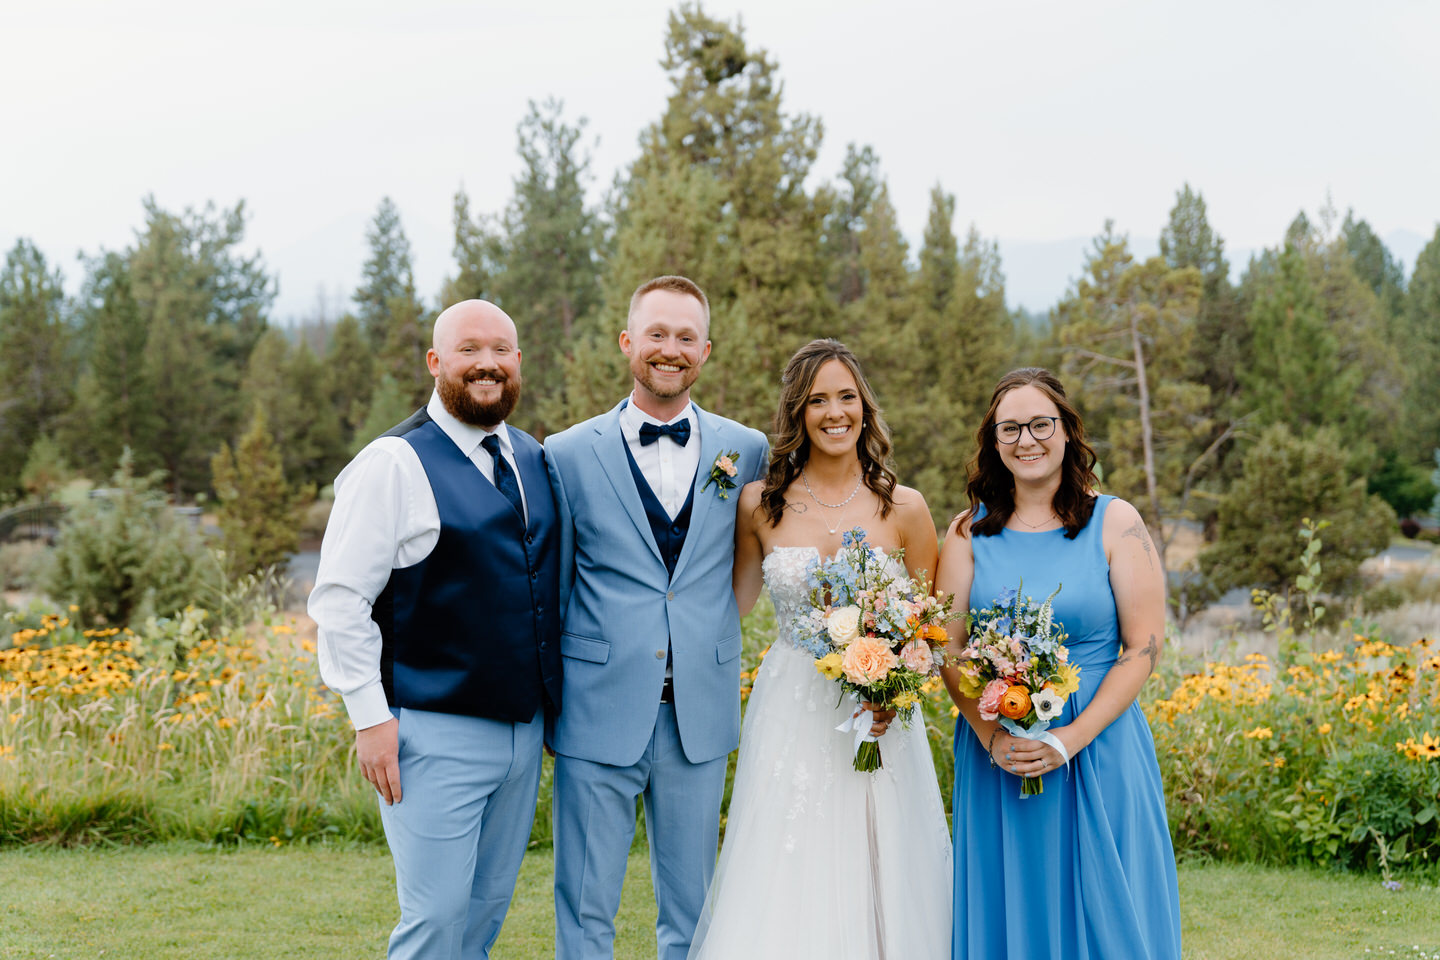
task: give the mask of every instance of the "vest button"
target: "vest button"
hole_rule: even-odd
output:
[[[538,572],[532,570],[531,573],[532,581],[537,580],[538,578]]]
[[[533,544],[534,540],[533,535],[526,535],[526,544],[528,545]]]
[[[665,651],[662,649],[656,651],[655,655],[657,659],[665,659]]]
[[[671,531],[673,535],[677,536],[681,535],[682,531],[678,524],[671,527]]]

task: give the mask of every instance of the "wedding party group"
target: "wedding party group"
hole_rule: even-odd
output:
[[[1040,367],[1003,376],[976,431],[964,503],[942,534],[923,495],[896,478],[883,408],[856,355],[833,338],[810,341],[787,362],[769,435],[702,409],[690,396],[711,352],[709,301],[686,277],[660,276],[636,289],[619,340],[634,386],[610,411],[538,441],[506,422],[521,396],[521,331],[499,306],[479,299],[453,304],[437,317],[426,361],[436,387],[426,406],[364,448],[339,475],[309,611],[317,624],[321,678],[345,700],[362,774],[374,787],[395,869],[400,918],[389,939],[390,958],[488,958],[510,904],[535,815],[543,752],[552,753],[556,960],[611,960],[628,857],[643,805],[660,960],[967,960],[1180,958],[1180,899],[1156,750],[1136,696],[1156,666],[1165,630],[1164,573],[1143,520],[1130,503],[1099,493],[1095,453],[1060,381]],[[952,811],[948,825],[916,689],[943,682],[958,709]],[[759,664],[741,722],[741,621],[765,589],[774,605],[777,637]],[[720,840],[728,758],[739,754]]]

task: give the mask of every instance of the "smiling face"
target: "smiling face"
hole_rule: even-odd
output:
[[[1058,483],[1063,464],[1067,439],[1063,420],[1056,420],[1054,433],[1044,440],[1036,440],[1029,429],[1022,430],[1018,441],[1012,444],[995,442],[1001,459],[1018,484],[1042,486]],[[1001,398],[996,408],[995,423],[1012,422],[1027,424],[1036,417],[1060,418],[1061,412],[1048,395],[1038,388],[1027,384],[1012,389]]]
[[[705,310],[699,300],[689,294],[667,289],[656,289],[644,294],[639,300],[619,338],[620,347],[627,357],[634,380],[636,404],[646,413],[669,420],[689,402],[689,392],[710,352]]]
[[[817,454],[842,455],[855,450],[864,420],[864,405],[854,376],[846,364],[837,359],[826,361],[818,370],[805,401],[804,414],[806,434],[811,446],[811,457]]]
[[[488,429],[495,427],[509,416],[518,401],[521,385],[520,366],[521,358],[515,326],[508,316],[495,305],[478,299],[455,304],[436,319],[432,347],[427,353],[427,364],[445,408],[462,422]]]

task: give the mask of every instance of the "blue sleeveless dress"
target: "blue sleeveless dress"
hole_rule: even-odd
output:
[[[1021,779],[990,764],[986,749],[962,717],[955,738],[953,960],[1113,960],[1177,960],[1182,955],[1177,877],[1154,741],[1138,702],[1131,705],[1064,769],[1045,774],[1043,794],[1021,799]],[[1065,725],[1087,706],[1119,652],[1118,619],[1102,542],[1103,517],[1112,497],[1100,496],[1089,524],[1071,541],[1062,529],[1031,533],[1006,529],[995,537],[973,536],[975,573],[969,606],[980,609],[1023,580],[1023,593],[1040,603],[1059,584],[1064,586],[1054,603],[1056,619],[1066,627],[1071,662],[1081,667],[1078,688],[1051,729]]]

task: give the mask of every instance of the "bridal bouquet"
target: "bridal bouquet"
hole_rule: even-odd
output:
[[[1060,590],[1059,585],[1041,605],[1022,595],[1023,581],[1016,590],[1006,589],[987,609],[971,611],[967,619],[968,644],[953,664],[959,675],[959,692],[979,701],[979,713],[984,720],[996,720],[1014,736],[1044,740],[1069,759],[1062,744],[1045,730],[1062,712],[1068,696],[1078,689],[1079,668],[1069,663],[1064,627],[1054,620],[1052,602]],[[1043,793],[1043,779],[1039,777],[1023,778],[1021,797]]]
[[[837,729],[855,734],[854,769],[869,772],[882,767],[879,743],[870,733],[872,713],[858,708],[865,701],[895,710],[907,727],[920,697],[920,687],[937,672],[941,661],[934,648],[948,641],[942,624],[953,618],[948,600],[932,596],[926,583],[913,581],[896,562],[902,554],[887,555],[867,543],[865,530],[856,528],[843,534],[841,550],[831,559],[819,562],[809,571],[810,611],[794,619],[795,641],[814,656],[817,670],[839,684],[842,698],[848,694],[859,711]]]

